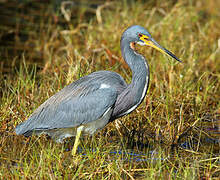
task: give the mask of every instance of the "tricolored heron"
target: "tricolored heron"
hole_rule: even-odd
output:
[[[109,71],[102,71],[94,72],[86,76],[81,78],[65,87],[60,91],[51,97],[38,107],[26,121],[18,125],[15,130],[17,134],[22,134],[26,136],[29,136],[33,134],[47,134],[57,141],[62,142],[64,138],[74,136],[76,137],[73,149],[73,153],[75,155],[81,133],[91,135],[99,129],[103,128],[110,122],[118,118],[128,114],[138,107],[146,95],[149,84],[150,75],[148,63],[144,57],[136,52],[134,48],[135,44],[150,46],[168,55],[181,62],[176,56],[169,51],[158,44],[146,29],[138,25],[134,25],[125,30],[121,38],[121,51],[124,59],[132,71],[132,80],[130,84],[127,84],[123,78],[117,73]]]

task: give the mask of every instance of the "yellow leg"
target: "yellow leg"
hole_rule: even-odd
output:
[[[84,128],[85,127],[81,126],[77,128],[77,131],[75,140],[74,145],[72,151],[72,155],[75,155],[79,144],[79,141],[82,131]]]

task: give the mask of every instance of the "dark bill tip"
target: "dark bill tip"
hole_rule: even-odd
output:
[[[166,49],[164,47],[164,51],[173,58],[182,63],[183,62],[179,59],[172,53]]]
[[[163,47],[159,44],[152,38],[151,39],[151,40],[153,43],[158,49],[159,50],[161,50],[161,52],[164,51],[162,52],[167,54],[176,60],[182,63],[183,62],[179,59],[172,53],[165,48]]]

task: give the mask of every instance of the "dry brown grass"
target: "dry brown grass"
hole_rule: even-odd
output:
[[[220,4],[216,1],[187,1],[169,1],[163,2],[151,1],[144,3],[139,1],[130,3],[122,2],[110,2],[96,9],[80,9],[77,15],[73,14],[72,21],[67,22],[67,18],[56,22],[56,18],[62,18],[62,16],[56,16],[46,19],[42,19],[37,26],[26,30],[28,38],[22,46],[27,50],[20,56],[13,57],[8,56],[7,60],[20,65],[6,73],[2,69],[1,76],[0,135],[0,177],[4,178],[53,179],[63,178],[94,179],[141,179],[187,179],[216,178],[220,176],[219,161],[219,118],[220,108],[219,104],[220,94],[219,80],[220,64],[220,30]],[[58,145],[44,137],[25,138],[14,134],[14,126],[23,121],[42,103],[48,98],[66,85],[79,78],[92,72],[105,69],[120,73],[129,82],[131,78],[131,72],[121,58],[119,42],[123,30],[133,24],[138,24],[146,27],[155,39],[181,59],[184,63],[180,64],[150,48],[137,48],[149,60],[151,75],[151,80],[148,94],[141,106],[132,113],[110,124],[92,138],[85,137],[82,141],[83,152],[74,157],[71,156],[72,139],[67,140],[65,144]],[[137,159],[132,153],[136,152],[140,154]],[[88,12],[92,18],[85,18]]]

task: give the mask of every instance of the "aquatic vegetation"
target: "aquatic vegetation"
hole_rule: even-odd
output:
[[[4,178],[57,179],[61,178],[94,179],[207,179],[217,179],[220,175],[219,140],[220,108],[219,104],[220,94],[219,76],[220,72],[220,49],[220,26],[219,22],[220,14],[218,1],[168,1],[164,2],[150,1],[145,3],[140,1],[114,1],[90,4],[84,4],[47,6],[23,4],[22,15],[16,14],[17,19],[13,28],[6,30],[3,21],[0,27],[0,56],[1,60],[0,75],[0,177]],[[27,138],[15,135],[14,130],[15,126],[26,119],[42,102],[71,82],[92,72],[105,69],[114,71],[122,75],[129,83],[131,72],[121,58],[119,41],[123,30],[134,23],[145,27],[161,45],[172,51],[184,62],[180,65],[150,48],[137,48],[149,61],[151,78],[148,94],[144,101],[136,111],[127,116],[113,122],[93,137],[83,137],[77,155],[71,156],[71,149],[74,143],[74,139],[68,138],[64,144],[57,144],[45,136]],[[3,44],[3,39],[7,39],[10,44]],[[13,37],[11,42],[9,37]],[[60,11],[60,7],[64,8]]]

